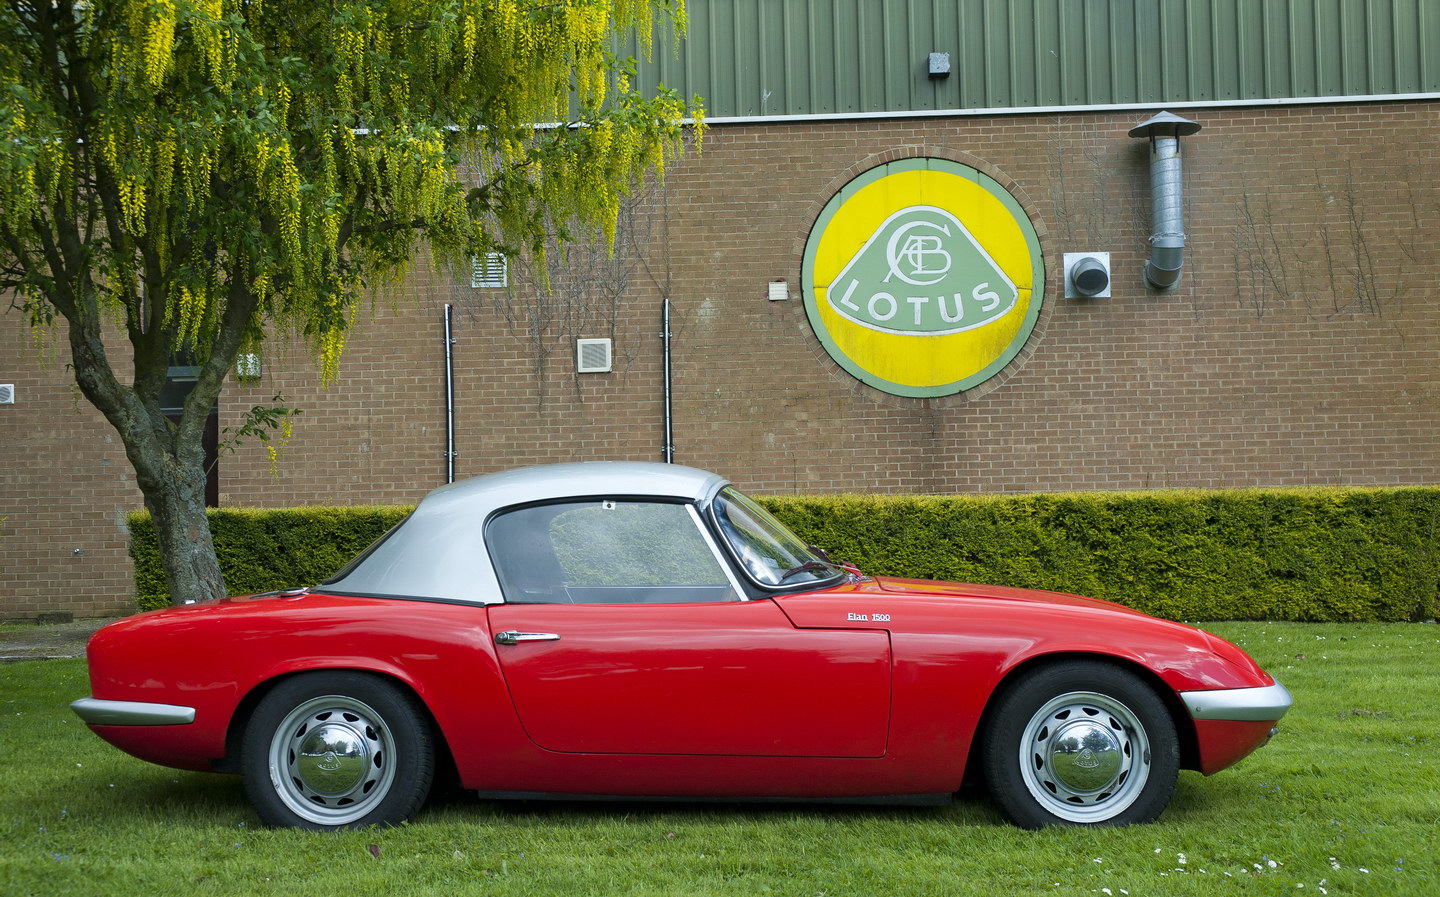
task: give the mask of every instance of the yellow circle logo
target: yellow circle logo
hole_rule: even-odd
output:
[[[867,171],[842,188],[825,207],[810,234],[805,253],[802,284],[807,313],[815,333],[833,359],[861,381],[891,394],[919,397],[946,395],[972,388],[997,373],[1018,353],[1032,330],[1042,302],[1044,270],[1038,239],[1020,204],[994,180],[972,168],[942,159],[920,158],[892,162]]]

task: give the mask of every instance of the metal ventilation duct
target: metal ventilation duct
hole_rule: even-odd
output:
[[[1151,254],[1144,267],[1146,282],[1155,289],[1164,290],[1172,288],[1180,278],[1185,240],[1184,227],[1181,158],[1179,137],[1192,135],[1201,129],[1201,125],[1167,112],[1162,112],[1128,131],[1131,138],[1149,138],[1151,142],[1150,163],[1152,199],[1152,217]]]

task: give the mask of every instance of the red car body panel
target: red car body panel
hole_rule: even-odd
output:
[[[543,749],[568,753],[601,753],[826,757],[879,757],[885,755],[891,704],[891,663],[889,639],[884,631],[797,630],[772,600],[689,605],[496,605],[489,610],[492,629],[553,632],[561,638],[496,648],[518,716],[531,739]]]
[[[1197,739],[1198,769],[1205,775],[1211,775],[1234,764],[1267,742],[1275,730],[1275,721],[1198,720],[1193,722]]]
[[[213,769],[233,748],[231,726],[244,701],[288,674],[319,669],[365,670],[393,677],[412,689],[434,718],[468,788],[491,792],[689,796],[832,797],[944,794],[959,788],[976,728],[1004,677],[1029,663],[1074,654],[1105,658],[1143,672],[1171,692],[1258,687],[1274,683],[1240,651],[1205,633],[1095,600],[984,586],[867,580],[817,591],[748,602],[658,605],[483,605],[313,594],[226,600],[141,614],[100,630],[90,646],[92,696],[98,699],[186,705],[197,711],[190,726],[91,726],[101,737],[141,759],[187,769]],[[1177,713],[1183,739],[1192,739],[1199,770],[1208,774],[1229,765],[1265,740],[1273,722],[1192,721]],[[560,640],[497,646],[493,633],[508,629],[556,633]]]

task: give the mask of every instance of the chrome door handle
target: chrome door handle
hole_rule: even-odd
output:
[[[513,630],[501,631],[495,635],[495,642],[502,645],[514,645],[522,642],[539,641],[556,641],[560,639],[559,634],[549,633],[523,632]]]

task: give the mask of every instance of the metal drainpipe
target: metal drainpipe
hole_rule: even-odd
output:
[[[663,382],[664,404],[664,438],[663,457],[665,463],[673,463],[674,454],[672,400],[671,336],[670,319],[670,301],[666,297],[663,301],[662,312]]]
[[[1179,137],[1194,134],[1202,128],[1199,124],[1167,112],[1162,112],[1128,131],[1131,138],[1149,137],[1151,143],[1150,162],[1152,201],[1152,235],[1149,239],[1151,254],[1144,267],[1145,279],[1150,286],[1159,290],[1169,290],[1180,280],[1185,242],[1183,206],[1183,185]]]
[[[455,424],[454,401],[453,339],[453,305],[447,303],[444,307],[445,398],[446,424],[446,484],[454,483],[455,478]]]

